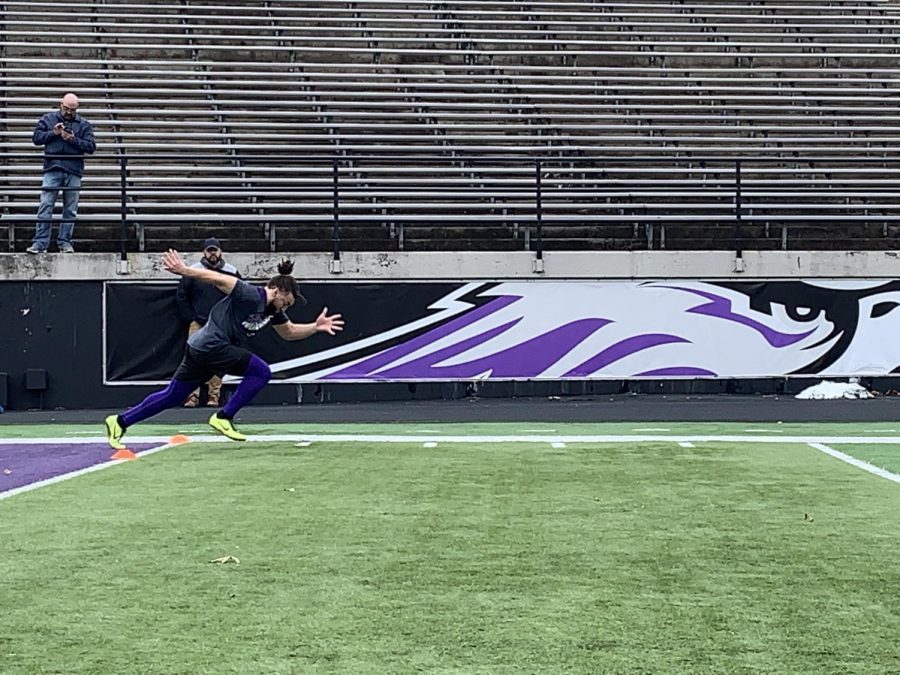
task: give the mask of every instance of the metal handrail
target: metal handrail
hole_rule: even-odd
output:
[[[538,260],[543,259],[544,194],[543,177],[561,167],[572,169],[592,165],[602,171],[604,167],[614,170],[630,165],[660,164],[660,157],[641,156],[637,157],[566,155],[562,152],[513,155],[468,154],[449,148],[444,152],[436,152],[431,148],[422,153],[411,153],[407,150],[392,152],[389,147],[379,154],[356,152],[349,148],[337,154],[298,154],[295,147],[282,152],[265,154],[236,154],[225,157],[220,154],[195,154],[184,156],[154,153],[75,155],[44,155],[38,152],[5,153],[6,160],[70,159],[89,158],[92,162],[101,159],[116,161],[119,169],[119,251],[122,259],[126,260],[129,228],[135,218],[128,215],[128,169],[142,162],[168,162],[241,161],[244,170],[250,168],[243,162],[274,163],[283,166],[287,159],[294,166],[320,165],[324,173],[330,169],[332,198],[332,256],[337,263],[341,257],[341,196],[355,191],[351,186],[345,193],[341,186],[341,169],[366,170],[358,163],[396,162],[399,155],[411,162],[434,162],[451,163],[455,169],[488,164],[533,166],[533,180],[522,188],[524,196],[531,193],[534,205],[534,235],[528,244]],[[669,167],[680,167],[689,172],[714,171],[733,174],[733,179],[719,178],[723,186],[733,189],[734,248],[737,259],[742,258],[744,245],[742,225],[745,218],[744,187],[743,174],[751,165],[789,164],[812,172],[843,171],[842,165],[877,164],[900,168],[900,157],[850,158],[843,156],[737,156],[707,155],[664,159]],[[153,193],[155,186],[141,186],[134,189],[143,193]],[[24,220],[17,217],[3,217],[11,222]],[[385,216],[386,220],[402,220],[395,216]],[[883,220],[891,216],[876,216],[872,219]],[[522,222],[522,217],[516,215],[515,222]],[[635,186],[635,194],[642,188]]]

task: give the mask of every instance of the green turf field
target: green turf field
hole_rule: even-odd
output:
[[[552,444],[548,442],[463,443],[377,442],[362,439],[334,442],[191,443],[0,501],[0,673],[900,673],[900,484],[865,472],[799,442],[695,442],[691,448],[667,441]],[[666,424],[565,425],[539,424],[302,427],[307,434],[634,434],[645,428],[670,430],[652,433],[900,437],[891,425],[704,425]],[[846,444],[835,448],[900,473],[900,444]],[[97,427],[6,427],[0,433],[5,438],[88,434]],[[197,431],[142,424],[142,435]],[[241,426],[247,433],[289,433],[297,428]],[[211,563],[222,556],[234,556],[240,563]]]

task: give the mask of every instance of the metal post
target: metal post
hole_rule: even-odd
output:
[[[536,210],[535,247],[536,256],[533,265],[533,271],[539,273],[543,273],[543,251],[542,228],[542,170],[540,158],[535,161],[535,188]]]
[[[744,269],[742,233],[742,199],[741,190],[742,186],[741,167],[741,160],[736,158],[735,163],[735,266],[734,271],[742,273]]]
[[[339,168],[338,164],[339,160],[335,157],[333,161],[333,257],[331,265],[331,272],[336,273],[341,273],[341,252],[340,231],[339,208]]]
[[[121,225],[120,234],[120,263],[119,265],[120,273],[127,273],[127,252],[126,241],[128,236],[127,213],[127,158],[124,154],[120,156],[120,221]]]

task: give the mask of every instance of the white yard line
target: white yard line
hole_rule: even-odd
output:
[[[70,437],[60,438],[51,438],[47,437],[39,438],[5,438],[0,435],[0,445],[36,445],[87,444],[106,444],[108,439],[104,436],[96,436],[96,431],[94,436],[74,438]],[[166,436],[154,436],[136,437],[128,436],[127,441],[131,443],[155,443],[168,444],[173,435]],[[111,448],[110,453],[114,452]]]
[[[659,435],[642,434],[618,435],[509,435],[369,434],[312,434],[297,433],[289,434],[248,435],[248,442],[345,442],[400,443],[420,444],[426,442],[455,443],[532,443],[545,444],[549,442],[576,443],[628,443],[659,442],[678,443],[682,442],[703,443],[713,442],[787,444],[793,443],[849,444],[883,444],[900,445],[900,436],[875,437],[871,436],[764,436],[742,435]],[[0,444],[69,444],[106,443],[106,436],[76,438],[0,438]],[[125,436],[125,443],[168,443],[172,436]],[[220,435],[189,435],[190,442],[205,443],[235,443]]]
[[[900,476],[891,472],[849,455],[821,443],[808,443],[811,447],[853,466],[896,483],[900,484]]]
[[[694,448],[695,446],[692,442],[684,441],[678,443],[679,446],[687,448]]]
[[[574,443],[642,443],[650,442],[669,443],[691,442],[696,443],[722,442],[733,443],[760,443],[773,444],[796,443],[806,444],[814,442],[828,444],[885,444],[900,445],[900,437],[812,436],[763,436],[741,435],[507,435],[405,435],[399,434],[379,435],[357,434],[274,434],[249,436],[247,440],[257,442],[297,442],[302,441],[325,442],[338,442],[405,443],[420,444],[426,442],[451,443],[530,443],[543,444],[557,442],[569,444]],[[189,436],[192,442],[230,442],[226,438],[219,436]],[[142,439],[136,439],[129,439],[137,442]]]
[[[49,478],[44,480],[14,488],[4,492],[0,492],[0,500],[6,499],[15,495],[31,491],[40,488],[103,469],[131,460],[111,460],[106,462],[94,465],[81,469]],[[142,451],[137,455],[140,457],[158,452],[172,446],[167,443],[161,446]],[[50,440],[44,442],[50,445]]]

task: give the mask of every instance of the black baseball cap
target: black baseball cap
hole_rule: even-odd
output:
[[[220,243],[218,239],[214,237],[210,237],[205,240],[203,246],[203,250],[211,248],[221,249]]]

